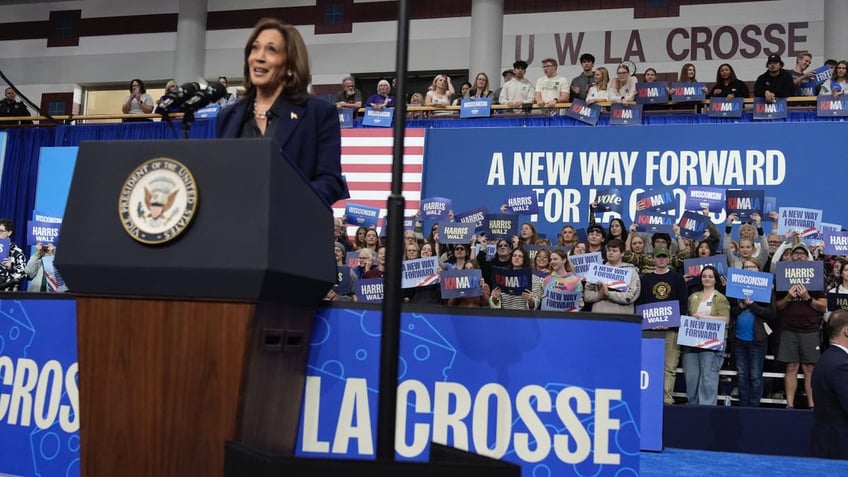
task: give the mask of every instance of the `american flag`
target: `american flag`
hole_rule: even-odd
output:
[[[366,205],[380,209],[380,226],[387,211],[386,202],[390,192],[393,137],[393,131],[389,129],[343,129],[341,139],[341,161],[342,171],[350,191],[350,199],[342,200],[333,204],[333,212],[336,217],[342,216],[348,203]],[[413,216],[420,206],[425,134],[425,129],[406,129],[404,150],[402,189],[405,200],[405,217]],[[348,226],[349,235],[355,234],[356,226]]]

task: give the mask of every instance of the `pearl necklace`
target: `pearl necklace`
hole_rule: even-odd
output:
[[[270,108],[264,111],[260,111],[257,109],[257,105],[258,106],[256,102],[254,102],[254,112],[255,118],[264,120],[267,119],[267,114],[270,110]]]

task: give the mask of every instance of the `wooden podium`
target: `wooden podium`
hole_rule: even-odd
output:
[[[269,140],[206,140],[182,141],[89,142],[81,145],[65,214],[57,265],[73,293],[77,294],[81,454],[82,476],[223,476],[225,442],[229,440],[283,456],[294,454],[313,312],[335,280],[336,271],[333,253],[332,213]],[[137,242],[125,231],[119,212],[121,190],[140,165],[157,157],[177,160],[192,172],[199,200],[192,222],[176,239],[158,246]]]

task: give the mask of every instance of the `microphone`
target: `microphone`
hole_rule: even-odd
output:
[[[198,91],[195,93],[182,104],[183,111],[195,111],[206,106],[211,103],[223,97],[227,94],[227,89],[219,83],[213,82],[208,85],[206,89]]]
[[[186,83],[179,87],[173,92],[168,92],[160,102],[158,108],[159,112],[163,114],[167,113],[169,108],[173,105],[180,105],[195,94],[197,92],[197,88],[191,83]]]

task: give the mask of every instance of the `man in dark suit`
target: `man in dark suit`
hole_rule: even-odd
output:
[[[848,311],[838,310],[831,313],[827,323],[831,346],[823,352],[812,374],[812,386],[816,404],[814,410],[814,422],[811,439],[811,453],[817,457],[839,459],[848,459]]]

